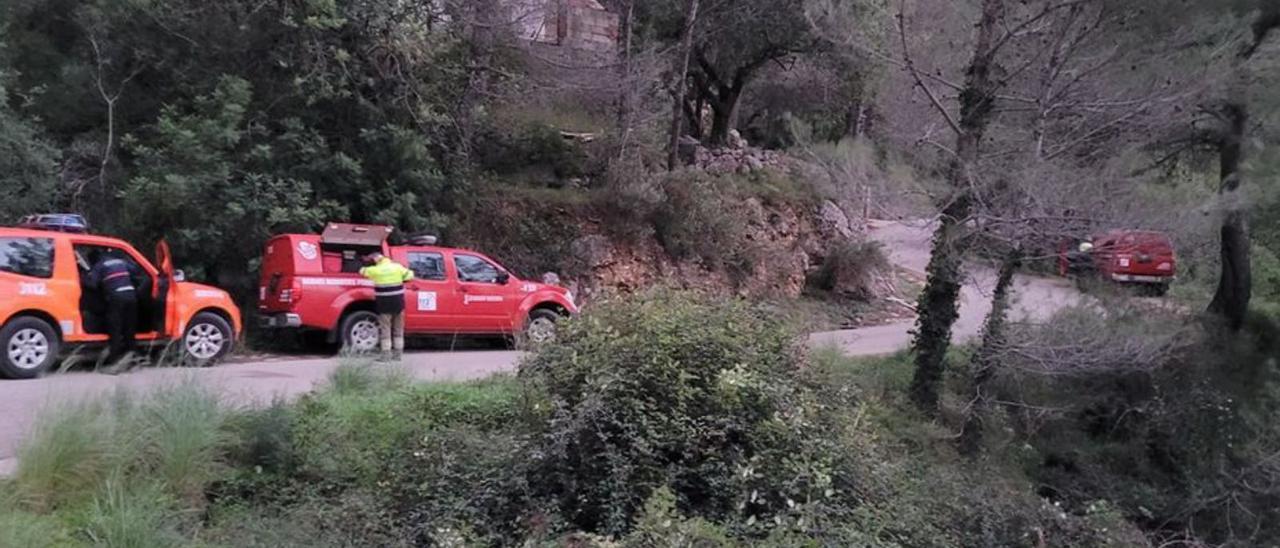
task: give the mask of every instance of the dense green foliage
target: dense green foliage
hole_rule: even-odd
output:
[[[8,105],[8,92],[6,88],[8,76],[0,64],[0,218],[8,219],[47,208],[58,194],[56,174],[58,150],[43,139],[35,126],[19,117]],[[5,49],[0,41],[0,57]]]
[[[294,403],[241,411],[219,410],[210,393],[187,385],[140,399],[119,398],[91,404],[46,421],[26,448],[16,477],[1,484],[0,521],[0,543],[39,540],[63,546],[564,546],[854,546],[1127,546],[1140,537],[1109,502],[1059,508],[1036,495],[1027,453],[1015,448],[980,462],[964,461],[947,443],[943,427],[916,414],[904,395],[911,368],[904,356],[852,362],[826,350],[806,358],[772,315],[747,303],[718,301],[685,294],[654,293],[637,300],[612,302],[569,326],[563,343],[547,347],[525,363],[520,376],[458,385],[414,385],[402,373],[356,362],[338,368],[327,387]]]
[[[0,102],[5,151],[5,192],[27,187],[24,201],[5,200],[4,217],[54,206],[82,211],[100,228],[143,242],[169,237],[179,261],[196,274],[240,289],[246,285],[245,266],[266,234],[282,230],[310,230],[329,218],[391,223],[408,232],[444,229],[462,180],[451,175],[461,147],[469,80],[462,26],[441,24],[447,13],[434,6],[311,1],[281,4],[182,1],[158,3],[117,0],[62,0],[51,2],[0,2],[0,40],[8,43],[0,58],[8,99]],[[52,186],[57,150],[61,150],[61,188]],[[44,127],[44,140],[24,118]]]

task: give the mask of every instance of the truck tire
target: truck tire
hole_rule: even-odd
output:
[[[231,353],[234,345],[234,333],[229,323],[219,315],[208,312],[202,312],[194,316],[187,326],[179,343],[183,364],[196,367],[207,367],[215,365]]]
[[[38,377],[51,369],[58,361],[60,349],[60,341],[57,331],[45,321],[34,317],[24,316],[12,320],[0,329],[0,377],[11,379],[30,379]]]
[[[554,342],[557,335],[557,325],[563,316],[551,310],[545,309],[538,309],[530,312],[525,327],[524,338],[530,345],[537,346]]]
[[[366,311],[357,311],[346,315],[340,325],[338,338],[341,343],[341,353],[346,354],[365,354],[377,351],[379,347],[379,319],[376,314]]]

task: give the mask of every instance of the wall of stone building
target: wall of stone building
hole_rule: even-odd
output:
[[[620,17],[608,11],[597,0],[508,0],[516,26],[522,38],[533,43],[551,45],[603,54],[616,52],[620,28]]]
[[[616,52],[620,31],[620,16],[605,10],[596,0],[567,0],[569,21],[567,45],[598,51]]]

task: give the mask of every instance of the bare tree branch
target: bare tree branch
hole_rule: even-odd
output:
[[[915,85],[923,91],[937,111],[941,114],[947,123],[958,136],[965,133],[955,118],[940,101],[938,97],[923,80],[912,59],[906,37],[905,18],[905,0],[901,0],[897,18],[905,66],[914,79]]]

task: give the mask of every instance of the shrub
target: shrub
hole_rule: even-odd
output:
[[[634,531],[628,535],[621,544],[625,548],[645,548],[657,546],[685,546],[693,548],[731,548],[736,545],[731,542],[726,532],[720,527],[701,519],[696,518],[690,519],[682,516],[676,507],[676,496],[666,487],[657,489],[645,504]]]
[[[1100,503],[1114,506],[1106,514],[1118,514],[1148,529],[1153,537],[1218,544],[1262,545],[1265,539],[1279,539],[1280,468],[1271,463],[1280,447],[1280,431],[1272,418],[1280,405],[1280,377],[1274,367],[1274,334],[1262,320],[1248,324],[1251,331],[1237,335],[1221,333],[1193,324],[1180,325],[1150,310],[1104,306],[1064,311],[1047,324],[1016,331],[1017,349],[1001,355],[999,399],[1014,404],[1008,411],[1020,442],[1035,450],[1027,470],[1042,485],[1041,492],[1072,513],[1087,514]]]
[[[551,413],[533,471],[537,488],[557,498],[564,516],[585,531],[618,534],[628,532],[646,500],[662,487],[669,487],[690,516],[714,520],[767,518],[788,507],[788,502],[819,496],[831,485],[829,458],[821,443],[805,445],[806,436],[819,437],[815,420],[793,376],[800,363],[793,336],[767,312],[738,301],[716,301],[689,294],[657,292],[633,300],[602,303],[580,320],[566,324],[559,344],[542,350],[522,365],[522,375],[545,390],[551,402]]]
[[[669,255],[677,259],[697,259],[708,269],[741,273],[752,271],[757,260],[757,246],[746,238],[747,222],[741,211],[745,205],[733,190],[733,183],[730,179],[693,171],[683,171],[669,176],[660,183],[665,198],[652,213],[651,220],[656,238]]]
[[[843,297],[861,301],[869,301],[881,294],[893,291],[892,266],[883,250],[882,243],[871,241],[849,241],[838,244],[828,253],[821,266],[808,280],[810,288],[829,293],[836,293]]]
[[[491,127],[486,130],[485,135],[476,141],[476,156],[480,166],[486,170],[505,175],[522,173],[535,179],[529,182],[552,184],[571,178],[586,176],[588,157],[582,148],[564,138],[559,130],[549,125],[535,122],[517,123],[514,127]]]
[[[555,272],[568,275],[567,269],[572,265],[572,244],[581,236],[580,217],[572,212],[580,212],[586,200],[582,190],[549,190],[534,192],[527,190],[514,190],[510,187],[496,187],[474,198],[463,217],[461,238],[469,244],[501,259],[504,265],[525,278],[536,279],[546,272]]]

